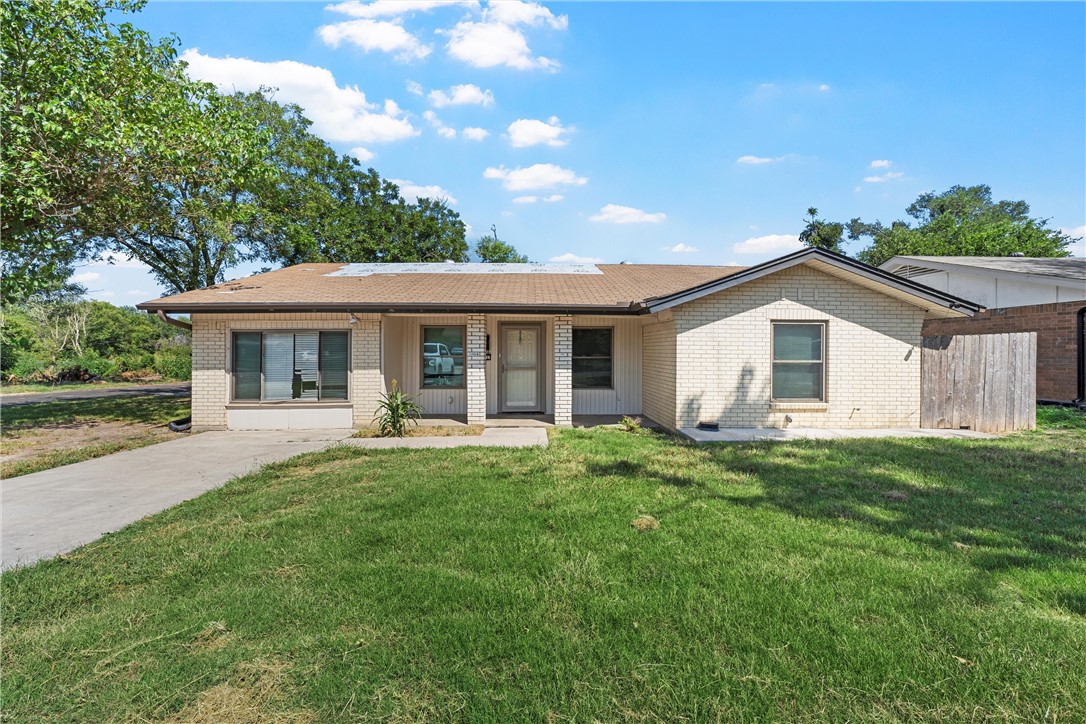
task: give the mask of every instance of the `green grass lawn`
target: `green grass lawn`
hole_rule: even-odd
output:
[[[85,389],[92,389],[96,390],[122,388],[134,386],[140,386],[157,383],[110,381],[112,382],[90,383],[80,382],[49,384],[41,383],[15,384],[0,384],[0,395],[14,395]],[[171,384],[169,381],[162,384]]]
[[[147,396],[69,400],[3,407],[0,431],[0,477],[7,478],[56,467],[151,444],[176,437],[166,426],[169,421],[189,415],[190,397]]]
[[[599,429],[561,431],[547,449],[366,450],[342,447],[271,466],[67,555],[3,577],[3,704],[7,720],[113,721],[175,718],[188,721],[337,720],[605,721],[622,720],[969,720],[1082,721],[1086,716],[1086,425],[1075,414],[1041,412],[1048,429],[989,441],[914,439],[687,446],[660,435]],[[638,531],[630,523],[643,514],[660,521],[656,530]]]

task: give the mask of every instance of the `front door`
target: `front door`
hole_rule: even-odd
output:
[[[499,352],[501,369],[501,412],[539,412],[543,411],[541,386],[540,361],[542,350],[542,326],[537,324],[503,324],[501,328],[501,347]]]

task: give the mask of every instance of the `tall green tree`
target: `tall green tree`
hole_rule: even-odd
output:
[[[122,220],[110,224],[104,219],[92,224],[95,251],[114,251],[147,264],[161,284],[174,293],[208,286],[220,282],[229,268],[257,255],[247,242],[258,212],[252,190],[263,179],[275,174],[269,151],[269,133],[236,97],[214,94],[198,102],[178,107],[182,132],[176,133],[169,163],[151,163],[142,169],[131,189],[128,202],[131,212]]]
[[[0,7],[0,41],[3,82],[1,87],[3,144],[0,148],[0,187],[4,200],[0,251],[3,268],[3,297],[10,300],[63,285],[74,261],[88,254],[88,241],[126,223],[140,213],[139,192],[153,166],[160,169],[191,161],[192,154],[177,157],[178,137],[192,139],[197,109],[214,97],[213,87],[189,80],[175,61],[177,39],[157,40],[116,17],[139,10],[145,0],[6,0]]]
[[[1075,240],[1057,229],[1048,228],[1048,219],[1031,218],[1029,205],[1024,201],[993,201],[990,188],[986,185],[969,186],[954,186],[942,193],[931,192],[920,195],[905,211],[912,221],[899,220],[885,226],[881,221],[865,222],[855,217],[848,224],[849,239],[870,238],[870,244],[857,255],[860,260],[878,266],[896,255],[963,256],[1006,256],[1017,251],[1031,257],[1065,257],[1071,255],[1067,247]]]
[[[808,247],[819,248],[839,254],[844,254],[843,248],[845,227],[842,223],[830,222],[818,218],[818,210],[814,206],[807,209],[806,225],[799,235],[799,240]]]
[[[413,203],[406,202],[396,184],[381,178],[376,170],[363,168],[356,159],[336,153],[327,143],[309,132],[310,122],[297,105],[279,105],[268,98],[269,90],[240,96],[235,98],[269,135],[269,173],[250,188],[254,214],[246,229],[246,244],[254,254],[270,262],[284,265],[312,262],[370,262],[467,261],[468,246],[465,240],[465,227],[458,214],[442,200],[422,198]]]
[[[527,256],[519,253],[512,244],[499,240],[494,231],[493,235],[482,236],[476,243],[473,249],[474,254],[482,263],[526,263],[528,260]]]

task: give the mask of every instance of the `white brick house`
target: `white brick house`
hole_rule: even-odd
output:
[[[710,421],[725,427],[919,427],[921,327],[925,319],[973,315],[978,305],[837,255],[811,248],[752,268],[652,265],[316,264],[300,265],[145,303],[139,307],[150,312],[190,314],[193,330],[193,424],[196,429],[270,429],[360,427],[370,424],[380,397],[394,382],[416,397],[427,413],[477,423],[508,415],[537,415],[564,427],[582,415],[640,415],[672,431]]]

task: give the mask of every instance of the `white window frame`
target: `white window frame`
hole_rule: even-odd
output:
[[[827,382],[827,322],[823,320],[771,320],[770,341],[770,396],[771,402],[796,403],[826,403],[828,399]],[[821,396],[817,398],[779,398],[773,395],[775,373],[777,364],[821,364]],[[775,329],[776,325],[795,325],[818,326],[821,334],[820,345],[821,359],[815,360],[777,360],[775,356]]]

